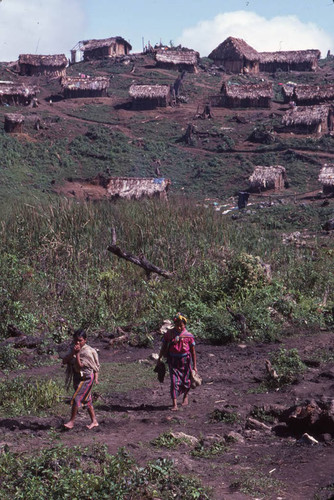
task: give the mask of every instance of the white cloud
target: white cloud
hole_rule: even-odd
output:
[[[71,48],[81,39],[85,21],[80,0],[25,0],[3,0],[0,4],[0,61],[12,61],[17,60],[19,54],[27,53],[36,54],[56,54],[65,53],[68,57]]]
[[[243,39],[256,50],[261,51],[295,50],[310,49],[319,49],[325,58],[328,49],[332,49],[334,45],[334,38],[313,23],[302,23],[295,15],[276,17],[267,19],[253,12],[237,11],[217,15],[213,20],[200,21],[196,26],[185,29],[176,43],[200,51],[201,56],[206,56],[215,48],[228,37],[232,36]]]

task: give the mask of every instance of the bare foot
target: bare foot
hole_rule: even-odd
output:
[[[67,429],[72,429],[74,427],[74,423],[70,421],[66,423],[65,422],[64,427]]]
[[[187,406],[189,404],[188,397],[186,397],[183,399],[182,406]]]
[[[89,430],[100,425],[98,423],[96,420],[96,422],[92,422],[91,424],[86,426]]]
[[[178,407],[176,406],[174,406],[169,410],[174,411],[178,411]]]

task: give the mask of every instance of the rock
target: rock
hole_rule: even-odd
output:
[[[232,442],[230,441],[241,443],[241,444],[245,443],[245,439],[244,438],[241,434],[234,431],[230,431],[225,437],[226,440]]]
[[[176,439],[185,439],[189,441],[194,446],[198,444],[199,442],[199,440],[194,436],[188,435],[182,432],[172,432],[171,435],[173,437]]]

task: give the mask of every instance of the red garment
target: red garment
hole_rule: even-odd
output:
[[[163,343],[168,344],[168,355],[178,357],[182,357],[189,354],[191,346],[195,346],[195,340],[193,335],[185,329],[180,333],[174,328],[167,331],[164,335],[163,339]]]

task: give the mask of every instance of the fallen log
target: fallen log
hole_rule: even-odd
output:
[[[160,275],[168,279],[174,275],[172,273],[166,270],[162,269],[148,261],[144,255],[142,254],[138,256],[129,253],[119,248],[116,244],[116,232],[114,228],[112,228],[112,244],[108,246],[107,250],[115,255],[143,268],[149,278],[151,273],[155,273]]]

